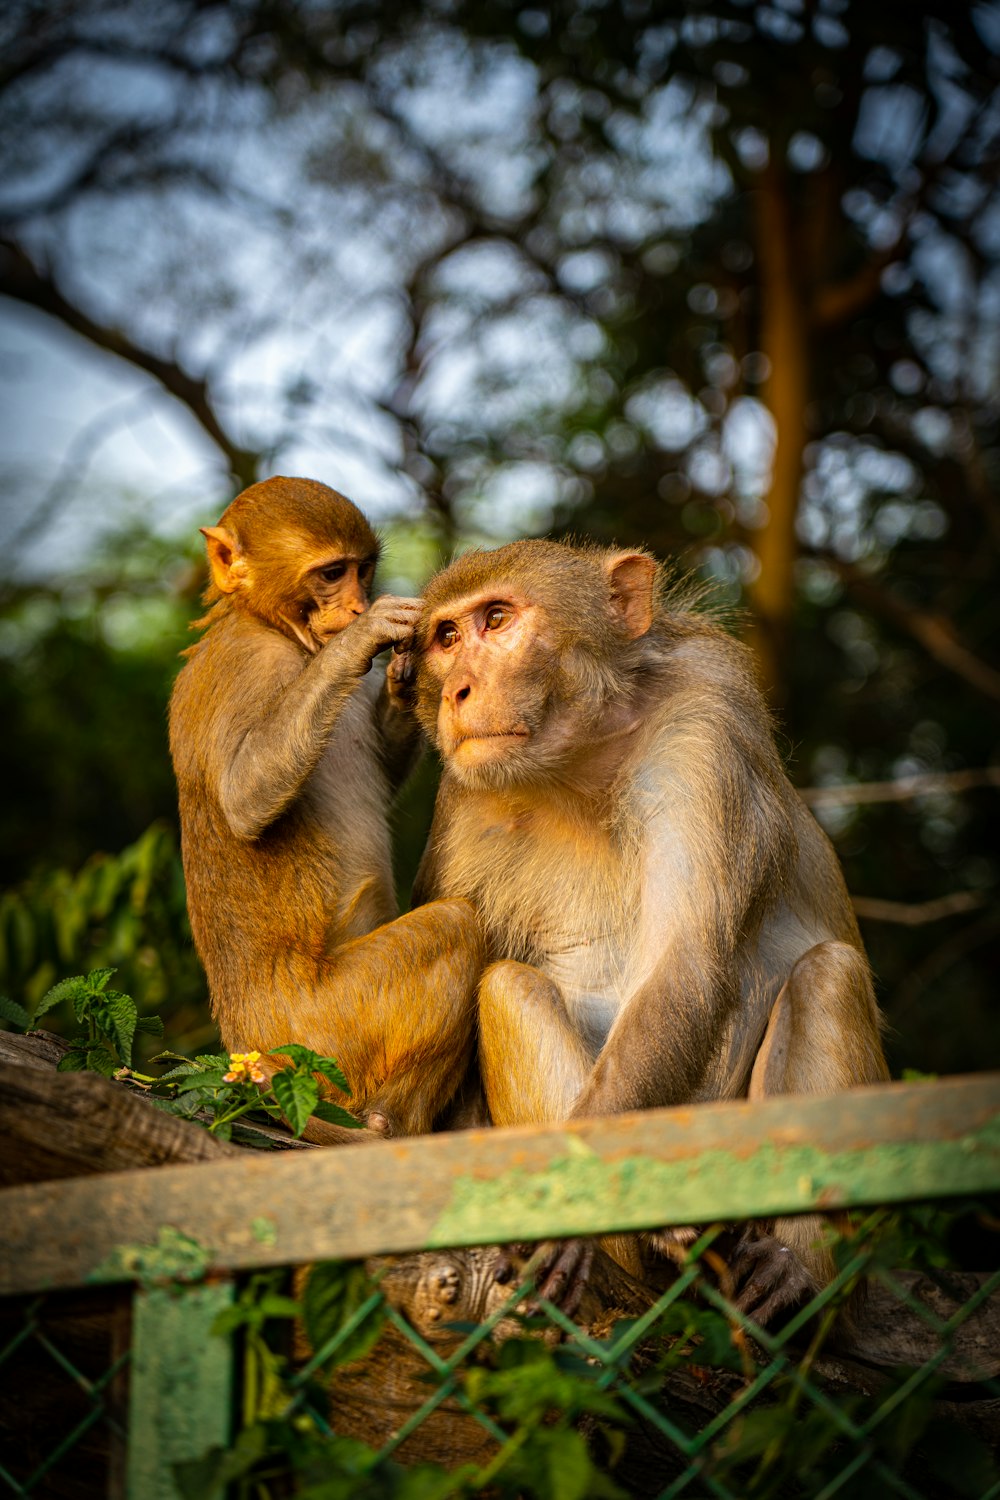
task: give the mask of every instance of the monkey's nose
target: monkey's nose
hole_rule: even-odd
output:
[[[459,681],[457,685],[445,688],[443,695],[446,701],[450,703],[452,707],[457,707],[468,699],[472,692],[472,683],[466,678]]]

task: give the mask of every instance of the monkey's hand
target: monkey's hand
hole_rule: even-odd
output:
[[[818,1291],[818,1284],[795,1252],[772,1236],[762,1233],[751,1225],[746,1228],[729,1259],[728,1267],[735,1291],[734,1305],[762,1327],[797,1310]]]
[[[407,711],[412,708],[415,698],[415,679],[416,673],[414,655],[404,645],[396,644],[387,665],[385,679],[388,699],[395,707]]]
[[[590,1274],[594,1256],[594,1241],[582,1238],[546,1242],[536,1249],[529,1263],[535,1284],[535,1296],[523,1308],[529,1317],[539,1311],[538,1299],[545,1299],[553,1303],[568,1317],[572,1317],[578,1308]],[[504,1285],[521,1275],[524,1269],[524,1256],[532,1250],[530,1246],[515,1244],[498,1248],[493,1274],[495,1282]]]
[[[413,634],[422,606],[420,599],[399,596],[385,595],[375,600],[369,609],[343,631],[338,639],[345,643],[343,648],[357,651],[359,661],[364,663],[361,671],[367,671],[374,657],[391,645],[408,646],[412,640]]]

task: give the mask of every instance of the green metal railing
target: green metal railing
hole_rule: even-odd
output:
[[[900,1273],[894,1260],[902,1240],[884,1206],[1000,1193],[1000,1075],[981,1077],[856,1090],[847,1095],[703,1106],[541,1128],[467,1133],[385,1143],[373,1149],[278,1154],[11,1188],[0,1193],[0,1390],[0,1495],[127,1494],[138,1500],[220,1491],[224,1480],[279,1456],[301,1484],[326,1462],[327,1494],[602,1494],[766,1496],[1000,1496],[986,1423],[943,1428],[942,1420],[1000,1411],[999,1364],[967,1337],[1000,1287],[1000,1271],[976,1280],[938,1269],[939,1249],[927,1241],[922,1268]],[[369,1258],[670,1225],[709,1225],[658,1298],[597,1330],[579,1326],[546,1301],[526,1321],[522,1305],[533,1262],[522,1285],[494,1293],[482,1319],[420,1325]],[[838,1247],[835,1281],[778,1333],[760,1329],[729,1303],[718,1225],[791,1213],[868,1208]],[[326,1264],[312,1272],[335,1290],[335,1326],[295,1358],[268,1353],[267,1335],[293,1307],[268,1282],[256,1304],[240,1277],[274,1267],[368,1260],[375,1282],[353,1275],[349,1297]],[[849,1367],[828,1341],[837,1307],[861,1280],[905,1310],[924,1341],[896,1373]],[[398,1465],[444,1458],[455,1433],[457,1475],[414,1490]],[[386,1395],[388,1372],[405,1363],[410,1373],[403,1395]],[[999,1262],[988,1214],[979,1213],[980,1245]],[[378,1414],[355,1443],[357,1413]],[[220,1313],[236,1333],[217,1335]],[[63,1377],[73,1398],[52,1394]]]

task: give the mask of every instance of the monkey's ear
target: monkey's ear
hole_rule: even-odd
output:
[[[234,593],[245,579],[246,565],[238,541],[234,535],[223,526],[201,527],[200,529],[205,538],[209,565],[213,582],[222,593]]]
[[[611,555],[604,563],[610,587],[612,609],[622,619],[630,638],[637,638],[645,634],[652,626],[654,614],[654,587],[657,569],[654,559],[643,553],[619,553]]]

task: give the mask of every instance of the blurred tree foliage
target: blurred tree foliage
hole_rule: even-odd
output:
[[[3,19],[0,143],[9,167],[0,194],[0,290],[136,366],[182,404],[216,446],[235,485],[281,467],[305,433],[350,475],[364,473],[436,545],[567,527],[680,555],[749,606],[754,641],[786,733],[793,777],[806,786],[986,767],[997,757],[1000,516],[997,335],[1000,318],[1000,6],[939,0],[611,1],[286,4],[81,0],[69,7],[13,0]],[[844,859],[852,892],[901,904],[864,926],[891,1020],[893,1060],[940,1071],[989,1064],[1000,1041],[994,978],[1000,958],[997,792],[986,789],[819,810]],[[167,689],[155,651],[128,682],[129,652],[102,642],[107,600],[34,634],[36,671],[11,663],[7,784],[25,788],[5,826],[12,873],[35,858],[77,860],[95,843],[117,847],[164,809],[148,739]],[[24,517],[14,539],[23,546],[57,524],[65,486]],[[107,791],[99,830],[81,812],[76,741],[87,778]],[[923,922],[916,905],[959,893],[951,916]]]

